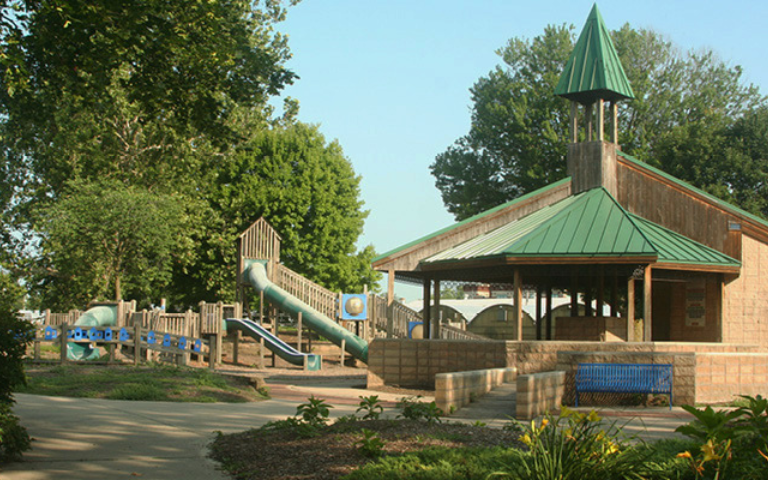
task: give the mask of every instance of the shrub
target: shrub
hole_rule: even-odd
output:
[[[366,397],[360,396],[359,408],[355,411],[357,413],[363,412],[362,419],[365,420],[378,420],[383,410],[377,395]]]
[[[20,289],[7,275],[0,273],[0,460],[5,460],[17,458],[25,451],[30,448],[30,441],[27,432],[19,423],[19,419],[12,414],[11,408],[14,402],[12,394],[15,388],[27,384],[23,364],[23,359],[27,346],[32,339],[33,327],[30,323],[15,317],[16,303],[20,295]]]
[[[412,420],[425,421],[428,423],[441,423],[441,417],[445,414],[442,410],[436,406],[434,400],[430,403],[419,401],[420,397],[405,397],[400,399],[396,406],[402,411],[397,417]]]
[[[509,464],[501,471],[497,472],[497,477],[536,479],[588,480],[623,479],[641,478],[641,469],[648,454],[638,449],[632,448],[619,438],[621,431],[614,423],[605,428],[601,423],[601,418],[593,411],[588,414],[579,413],[564,407],[559,417],[547,416],[538,426],[532,421],[530,427],[525,427],[521,440],[529,449],[519,462]]]

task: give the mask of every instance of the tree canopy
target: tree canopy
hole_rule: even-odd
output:
[[[202,300],[232,300],[234,296],[234,235],[264,214],[289,238],[283,251],[291,267],[328,286],[359,286],[373,281],[374,275],[362,259],[372,256],[370,250],[355,251],[365,215],[359,198],[358,179],[337,143],[327,144],[315,130],[293,121],[298,103],[288,99],[284,118],[276,118],[269,101],[298,77],[285,65],[290,56],[286,38],[274,29],[294,0],[220,0],[215,2],[140,0],[49,2],[6,0],[0,2],[0,196],[3,250],[15,275],[26,276],[48,306],[81,306],[86,300],[126,296],[149,302],[165,295],[173,305],[187,306]],[[343,218],[330,211],[339,207]]]
[[[542,34],[530,40],[513,38],[498,53],[503,62],[486,76],[480,78],[471,89],[472,121],[469,133],[459,139],[436,157],[431,169],[447,209],[460,220],[566,177],[567,126],[569,102],[554,95],[555,87],[574,45],[574,29],[566,26],[548,26]],[[676,144],[687,137],[685,132],[695,133],[704,145],[733,126],[735,122],[765,102],[757,88],[742,84],[740,67],[731,67],[710,50],[682,53],[657,32],[625,26],[612,33],[612,39],[637,98],[619,105],[619,141],[624,151],[721,196],[722,189],[709,184],[695,169],[680,169],[674,154]],[[744,208],[753,208],[751,204],[741,203]]]

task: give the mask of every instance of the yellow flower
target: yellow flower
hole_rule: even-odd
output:
[[[703,461],[706,462],[713,460],[720,460],[722,457],[722,455],[718,455],[715,449],[712,438],[705,443],[707,444],[702,445],[701,450],[703,454]]]
[[[521,440],[525,445],[530,446],[532,445],[532,441],[530,436],[528,434],[524,434],[521,438]]]
[[[541,425],[541,429],[545,428],[548,425],[549,421],[546,417],[544,420],[543,418]]]
[[[688,459],[692,458],[692,455],[687,451],[683,451],[685,452],[678,453],[676,456],[676,458],[688,458]]]
[[[592,422],[596,422],[601,420],[601,418],[597,413],[596,411],[592,410],[587,418],[588,420]]]

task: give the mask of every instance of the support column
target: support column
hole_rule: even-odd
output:
[[[552,287],[551,283],[547,283],[545,288],[546,302],[546,340],[552,340]]]
[[[594,141],[593,134],[593,116],[594,104],[590,104],[585,106],[586,125],[586,141]]]
[[[578,106],[577,102],[573,101],[571,102],[570,119],[570,143],[578,143]]]
[[[616,101],[611,101],[610,104],[611,128],[610,137],[610,142],[618,145],[618,121],[617,114],[618,110]]]
[[[600,267],[598,273],[597,298],[596,307],[596,311],[595,315],[598,317],[603,317],[605,299],[604,290],[605,289],[604,272],[603,267]]]
[[[650,265],[645,268],[644,277],[644,309],[643,313],[644,323],[644,341],[648,342],[652,341],[652,274],[651,267]]]
[[[571,276],[571,289],[570,296],[571,294],[570,311],[570,317],[578,317],[579,315],[578,303],[579,291],[578,284],[578,280],[576,275],[572,273]]]
[[[592,303],[593,299],[592,292],[592,288],[594,284],[593,276],[590,274],[586,277],[584,297],[585,307],[585,316],[589,317],[593,316],[593,312]]]
[[[626,314],[628,325],[628,341],[637,341],[634,334],[635,330],[634,326],[635,324],[635,281],[633,276],[630,276],[627,283],[627,305]]]
[[[395,272],[394,268],[390,268],[387,272],[388,276],[387,302],[388,306],[393,304],[394,300],[394,292]]]
[[[543,315],[541,303],[542,297],[542,286],[537,284],[536,289],[536,340],[542,340],[542,324],[544,320]]]
[[[441,318],[440,311],[440,280],[436,279],[434,281],[434,296],[435,314],[432,320],[433,329],[432,327],[430,339],[440,339]]]
[[[611,277],[611,297],[610,301],[611,307],[610,315],[613,317],[618,317],[618,281],[617,276],[614,271]]]
[[[426,340],[430,338],[431,328],[431,282],[427,277],[423,281],[423,298],[422,321],[422,326],[423,336]]]
[[[597,121],[596,130],[596,140],[600,141],[604,140],[604,99],[598,99],[596,103],[597,112],[597,116],[596,123]]]
[[[514,314],[516,325],[516,340],[521,341],[522,339],[522,276],[519,268],[515,268],[513,280],[514,296],[514,308],[515,306]]]

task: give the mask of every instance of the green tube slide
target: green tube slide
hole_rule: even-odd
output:
[[[353,357],[366,363],[368,359],[368,342],[343,328],[331,319],[311,307],[270,281],[265,266],[266,261],[251,260],[246,263],[244,276],[258,292],[263,292],[265,297],[287,313],[296,316],[301,312],[303,323],[320,335],[328,339],[337,346],[341,346],[341,341],[346,340],[345,348]]]
[[[88,327],[115,326],[117,319],[117,306],[105,306],[104,305],[94,307],[88,310],[75,322],[75,326],[81,327]],[[67,345],[67,358],[70,360],[94,360],[99,358],[99,353],[98,349],[91,348],[90,342],[69,342]]]

